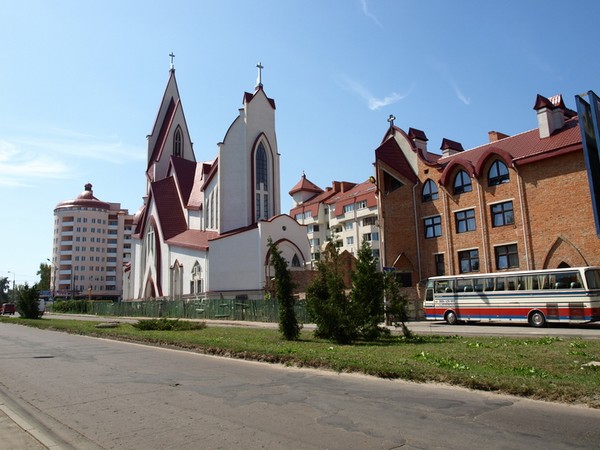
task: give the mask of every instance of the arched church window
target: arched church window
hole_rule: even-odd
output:
[[[182,132],[180,127],[178,126],[176,130],[175,131],[173,141],[173,155],[178,157],[182,157],[183,155],[183,145]]]
[[[269,201],[269,193],[268,164],[267,153],[263,143],[261,142],[258,146],[255,155],[255,212],[256,220],[267,219],[270,217]]]
[[[203,292],[202,285],[202,272],[201,267],[198,261],[196,261],[192,269],[191,275],[190,286],[190,294],[197,294]]]

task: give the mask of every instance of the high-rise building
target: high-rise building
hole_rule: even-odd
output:
[[[133,218],[126,209],[122,209],[119,203],[109,203],[100,200],[93,196],[92,185],[87,183],[83,192],[74,199],[60,202],[54,210],[54,230],[51,279],[51,289],[55,298],[87,298],[119,300],[122,295],[122,281],[123,265],[130,260],[133,228]]]

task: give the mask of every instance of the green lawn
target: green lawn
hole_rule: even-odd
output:
[[[282,339],[279,332],[275,330],[210,326],[201,330],[187,331],[141,331],[129,324],[121,323],[116,328],[97,328],[98,322],[50,319],[34,320],[0,318],[0,322],[9,322],[79,334],[142,342],[154,345],[172,346],[198,352],[305,367],[323,368],[343,372],[358,372],[381,377],[402,379],[419,382],[442,382],[482,390],[499,392],[543,400],[585,404],[600,409],[600,366],[582,367],[586,363],[600,360],[600,340],[592,340],[546,337],[532,339],[497,337],[420,336],[407,340],[396,335],[374,343],[360,342],[353,345],[340,345],[314,338],[311,332],[303,331],[299,341],[291,342]]]

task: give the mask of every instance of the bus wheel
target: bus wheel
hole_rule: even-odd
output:
[[[543,327],[546,325],[546,321],[545,317],[543,313],[539,311],[533,311],[529,316],[528,321],[531,326],[534,327],[538,328]]]
[[[448,311],[447,313],[446,311],[445,318],[446,322],[450,325],[454,325],[458,323],[458,318],[455,312],[453,311]]]

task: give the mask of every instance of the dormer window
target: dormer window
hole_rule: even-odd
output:
[[[183,155],[183,145],[182,132],[180,127],[179,128],[179,125],[175,131],[173,139],[173,155],[178,157],[182,157]]]
[[[495,160],[490,167],[488,174],[488,186],[494,186],[509,182],[510,175],[506,164],[500,160]]]
[[[434,181],[429,178],[425,183],[423,187],[422,194],[422,202],[426,202],[438,199],[439,197],[439,192],[437,187]]]
[[[454,181],[453,190],[454,188],[454,195],[472,191],[472,185],[471,180],[467,172],[462,170],[456,174]]]

